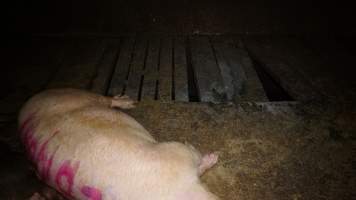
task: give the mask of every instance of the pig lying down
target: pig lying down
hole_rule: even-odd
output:
[[[135,120],[126,114],[113,108],[129,109],[134,107],[133,101],[126,97],[107,97],[75,89],[58,89],[45,91],[34,96],[25,104],[20,113],[19,120],[20,137],[25,146],[29,157],[36,167],[36,171],[41,180],[54,188],[69,199],[110,200],[216,200],[219,198],[212,194],[200,181],[198,177],[217,162],[218,156],[213,153],[203,156],[191,146],[176,142],[169,142],[159,143]]]

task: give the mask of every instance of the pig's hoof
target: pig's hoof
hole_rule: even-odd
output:
[[[206,171],[207,170],[214,166],[218,161],[218,157],[219,157],[217,153],[215,151],[214,153],[210,153],[203,156],[201,160],[201,162],[199,166],[198,171],[199,175],[201,175],[205,173]]]
[[[117,95],[112,98],[111,107],[113,107],[125,109],[130,109],[135,107],[135,105],[136,101],[134,101],[129,97],[125,95]]]

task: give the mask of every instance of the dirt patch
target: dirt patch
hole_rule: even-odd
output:
[[[204,153],[218,151],[220,155],[219,163],[203,176],[203,181],[222,199],[351,199],[356,195],[355,180],[355,162],[353,158],[356,154],[355,141],[352,132],[356,129],[350,125],[355,116],[350,112],[342,112],[337,115],[334,109],[319,109],[305,105],[273,104],[260,105],[256,104],[230,105],[196,104],[177,104],[146,102],[140,104],[137,109],[130,111],[159,141],[166,141],[173,140],[190,143]]]

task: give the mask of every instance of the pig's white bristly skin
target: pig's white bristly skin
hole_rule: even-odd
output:
[[[31,113],[35,113],[34,121],[36,125],[34,137],[41,143],[50,137],[54,132],[59,131],[48,144],[48,152],[55,155],[50,172],[50,185],[56,187],[53,178],[63,161],[69,160],[73,163],[80,162],[74,181],[72,193],[74,199],[89,199],[80,192],[80,185],[90,185],[102,191],[102,199],[117,200],[217,200],[218,198],[207,190],[199,180],[199,175],[217,162],[217,156],[212,154],[213,158],[203,157],[192,146],[174,142],[158,143],[138,122],[126,114],[111,108],[116,107],[128,108],[132,107],[132,102],[125,97],[121,98],[117,97],[112,98],[74,89],[58,89],[56,90],[48,90],[33,97],[26,103],[20,113],[19,120],[20,125]]]

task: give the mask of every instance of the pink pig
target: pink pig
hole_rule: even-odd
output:
[[[40,178],[65,196],[70,199],[85,200],[204,200],[218,200],[218,196],[213,195],[200,181],[198,177],[217,162],[218,156],[214,153],[203,156],[190,145],[174,142],[158,143],[143,126],[131,117],[115,108],[129,109],[134,107],[134,102],[127,97],[107,97],[76,89],[58,89],[45,91],[34,96],[25,104],[20,113],[19,120],[20,128],[19,132],[28,154],[37,169],[37,173]]]

